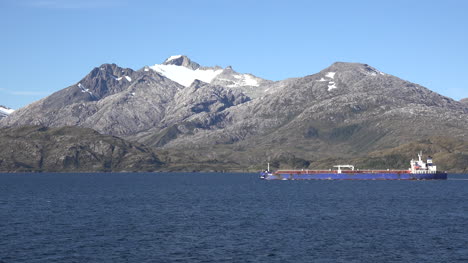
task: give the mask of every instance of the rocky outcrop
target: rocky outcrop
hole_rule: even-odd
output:
[[[90,129],[74,127],[51,128],[35,126],[27,126],[18,128],[0,128],[0,171],[7,172],[33,171],[62,172],[113,171],[152,171],[160,169],[163,164],[152,150],[140,144],[127,142],[119,138],[107,135],[102,135]]]
[[[164,65],[172,65],[185,67],[194,70],[199,69],[201,66],[197,63],[190,60],[187,56],[183,55],[178,55],[176,56],[172,56],[167,59],[166,60],[163,64]]]
[[[468,98],[463,98],[465,99],[461,99],[460,102],[466,104],[468,104]]]

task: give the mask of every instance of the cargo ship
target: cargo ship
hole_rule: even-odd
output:
[[[417,160],[412,159],[410,162],[410,168],[406,170],[361,170],[357,169],[352,165],[336,165],[332,167],[335,169],[323,170],[279,170],[274,172],[270,171],[269,163],[267,170],[262,171],[260,175],[260,179],[271,180],[447,180],[447,173],[437,171],[437,167],[433,164],[432,157],[428,157],[426,163],[422,159],[422,153],[418,154],[419,159]]]

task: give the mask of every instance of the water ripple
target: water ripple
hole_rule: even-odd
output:
[[[0,262],[468,262],[468,188],[466,176],[452,176],[446,181],[262,181],[252,174],[159,174],[0,174]]]

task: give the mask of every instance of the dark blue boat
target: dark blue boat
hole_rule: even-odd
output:
[[[447,172],[438,172],[437,167],[433,164],[432,159],[429,155],[427,162],[422,161],[422,153],[419,153],[419,160],[410,160],[410,168],[407,170],[356,170],[353,165],[334,165],[335,169],[325,170],[279,170],[275,172],[271,172],[268,164],[268,169],[262,172],[260,178],[267,180],[443,180],[447,179]]]

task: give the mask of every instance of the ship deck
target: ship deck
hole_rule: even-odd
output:
[[[409,170],[341,170],[341,174],[378,174],[387,173],[404,174],[411,173],[411,171]],[[274,174],[338,174],[338,170],[279,170],[273,173]]]

